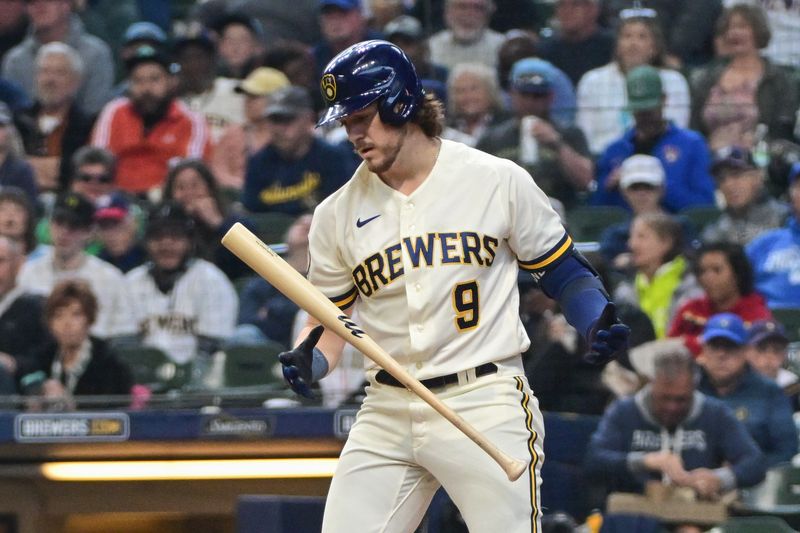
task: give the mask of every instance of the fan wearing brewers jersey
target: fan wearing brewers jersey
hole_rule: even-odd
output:
[[[178,365],[192,364],[192,385],[201,386],[205,383],[212,355],[233,332],[238,306],[238,302],[234,287],[222,271],[212,263],[196,257],[194,251],[194,221],[178,203],[165,202],[153,210],[148,219],[145,235],[145,245],[149,258],[147,263],[130,271],[126,276],[132,295],[132,303],[138,319],[143,344],[160,348]]]
[[[590,341],[589,361],[604,363],[626,345],[629,329],[617,320],[615,310],[589,263],[576,252],[556,213],[531,176],[516,164],[439,137],[442,130],[441,103],[423,91],[412,64],[400,49],[385,41],[365,41],[344,50],[327,65],[320,84],[328,108],[318,124],[339,120],[363,162],[349,181],[315,209],[310,232],[310,281],[349,315],[357,308],[362,328],[412,375],[505,452],[527,460],[527,469],[517,481],[511,483],[490,457],[429,406],[386,372],[368,363],[366,397],[341,454],[328,496],[322,529],[325,533],[358,531],[409,532],[419,523],[435,491],[442,484],[460,510],[471,533],[541,531],[540,491],[543,442],[543,419],[525,377],[520,355],[530,344],[519,318],[518,269],[534,274],[545,293],[558,300],[569,322]],[[338,362],[345,342],[310,318],[295,349],[278,355],[288,382],[297,393],[311,394],[311,384],[325,376]]]

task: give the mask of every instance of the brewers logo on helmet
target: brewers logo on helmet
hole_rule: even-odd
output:
[[[326,66],[320,83],[322,94],[328,107],[316,126],[320,126],[347,116],[377,102],[381,120],[387,124],[400,125],[411,119],[423,99],[424,91],[411,61],[401,49],[387,41],[377,40],[370,40],[353,45],[340,53]]]
[[[335,77],[331,74],[324,74],[321,80],[321,89],[323,96],[327,102],[333,101],[336,97],[336,82]]]

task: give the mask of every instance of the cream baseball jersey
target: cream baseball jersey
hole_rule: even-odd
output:
[[[132,270],[126,275],[133,297],[132,301],[143,336],[143,343],[164,350],[176,364],[189,363],[196,355],[198,343],[197,337],[228,338],[233,332],[238,309],[238,300],[234,287],[221,270],[211,263],[201,259],[194,259],[169,292],[165,294],[159,290],[150,274],[148,265],[143,265]]]
[[[530,343],[519,318],[518,271],[520,267],[537,275],[571,250],[572,242],[544,193],[535,184],[530,175],[519,166],[458,143],[442,140],[439,156],[428,178],[409,196],[388,187],[362,164],[348,183],[316,208],[310,234],[310,281],[343,310],[357,301],[360,323],[367,333],[418,379],[444,375],[516,355],[527,349]]]

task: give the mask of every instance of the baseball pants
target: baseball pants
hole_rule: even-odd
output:
[[[410,533],[418,526],[434,494],[441,484],[459,509],[471,533],[540,533],[540,490],[544,432],[542,414],[524,376],[517,372],[510,376],[501,364],[499,373],[479,377],[470,383],[453,385],[435,390],[439,398],[505,452],[528,463],[528,468],[516,482],[510,482],[503,471],[488,455],[425,402],[406,389],[375,383],[374,373],[368,375],[370,383],[364,403],[358,414],[340,458],[327,499],[322,529],[323,533]]]

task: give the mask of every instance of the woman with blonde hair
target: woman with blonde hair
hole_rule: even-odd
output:
[[[631,260],[634,270],[631,281],[620,283],[615,292],[615,301],[637,305],[650,318],[658,339],[665,337],[668,326],[677,309],[687,300],[702,293],[698,286],[689,264],[683,254],[682,224],[674,217],[665,213],[645,213],[635,217],[632,222],[628,244],[631,251]]]

